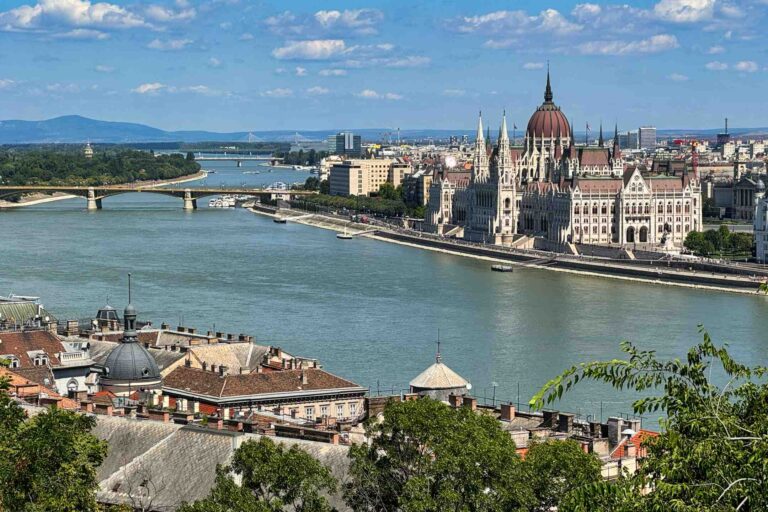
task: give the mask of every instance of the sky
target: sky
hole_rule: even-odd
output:
[[[472,129],[480,109],[491,126],[497,125],[504,109],[510,122],[522,128],[542,99],[549,62],[555,101],[577,128],[601,123],[624,130],[647,124],[665,128],[717,128],[727,115],[732,127],[768,126],[765,93],[768,75],[767,0],[633,0],[592,3],[545,0],[498,1],[392,0],[371,1],[151,0],[97,2],[86,0],[0,0],[0,119],[40,120],[72,113],[103,120],[138,122],[169,130],[236,131],[282,129],[425,128]]]

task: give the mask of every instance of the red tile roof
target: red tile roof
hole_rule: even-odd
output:
[[[163,387],[216,398],[220,398],[280,393],[295,393],[303,391],[317,391],[348,388],[360,388],[357,384],[341,378],[320,369],[288,370],[276,372],[242,374],[219,376],[216,372],[182,366],[177,368],[164,379]],[[302,375],[306,376],[307,384],[302,384]]]
[[[579,151],[579,161],[581,166],[609,166],[609,150],[605,148],[581,148]]]
[[[642,429],[630,438],[631,443],[637,448],[636,453],[638,457],[645,457],[647,454],[647,447],[643,443],[649,439],[654,439],[660,436],[658,432]],[[612,458],[617,458],[626,457],[626,439],[623,439],[615,449],[611,455]]]
[[[574,188],[578,187],[583,193],[596,193],[600,192],[618,194],[623,187],[623,183],[622,179],[616,178],[574,178]]]
[[[0,367],[0,378],[9,378],[10,392],[15,393],[19,398],[32,397],[37,397],[41,395],[45,395],[50,398],[58,399],[58,406],[65,409],[74,410],[79,408],[77,402],[68,398],[64,397],[36,382],[32,381],[17,373],[6,368]]]
[[[39,330],[7,331],[0,332],[0,355],[13,355],[19,359],[21,368],[30,367],[34,367],[34,361],[26,352],[33,351],[42,351],[47,355],[52,366],[56,366],[60,364],[57,354],[65,350],[60,339],[54,334],[46,330],[41,329]]]

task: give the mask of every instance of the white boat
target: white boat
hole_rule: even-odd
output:
[[[234,208],[236,205],[236,200],[234,196],[225,195],[225,196],[214,198],[209,201],[209,207],[214,208]]]
[[[354,237],[353,236],[347,233],[347,229],[345,225],[344,230],[344,232],[342,233],[337,233],[336,237],[339,239],[346,240],[352,239]]]

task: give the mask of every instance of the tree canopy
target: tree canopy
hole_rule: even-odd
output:
[[[328,512],[332,510],[325,495],[335,491],[337,484],[329,469],[296,445],[287,448],[282,444],[278,444],[263,436],[258,441],[252,440],[246,441],[235,451],[231,465],[217,468],[216,483],[207,498],[181,507],[178,512],[278,512],[288,508],[297,512]],[[241,478],[242,484],[235,483],[232,474]]]
[[[371,443],[353,446],[350,451],[350,479],[344,488],[347,504],[357,512],[434,512],[443,511],[480,512],[485,511],[546,510],[559,503],[560,497],[556,493],[566,494],[573,489],[595,482],[600,478],[600,463],[594,456],[583,453],[575,443],[558,441],[534,445],[525,462],[517,455],[514,441],[494,416],[466,408],[452,408],[441,402],[426,398],[414,401],[390,402],[385,408],[382,421],[370,420],[365,428]],[[557,461],[563,461],[567,466],[559,467]],[[566,464],[580,464],[573,469]]]
[[[685,359],[662,360],[652,351],[642,351],[627,342],[621,344],[627,358],[584,363],[572,367],[550,381],[531,400],[531,406],[538,407],[556,400],[575,385],[586,380],[605,382],[618,389],[632,389],[646,395],[633,403],[636,414],[664,411],[667,417],[660,419],[661,434],[652,441],[646,441],[648,455],[634,476],[622,478],[616,483],[601,482],[581,488],[570,496],[562,510],[587,511],[747,511],[768,510],[768,387],[765,367],[745,365],[734,360],[725,346],[716,346],[707,332],[702,330],[703,341],[690,349]]]
[[[691,231],[686,237],[684,244],[685,248],[699,256],[748,256],[752,255],[753,237],[750,233],[731,232],[726,225],[722,225],[716,230],[710,230],[703,232]]]
[[[96,150],[92,158],[86,158],[81,148],[77,150],[71,149],[34,149],[23,151],[8,149],[0,151],[0,185],[15,185],[93,186],[128,183],[137,181],[171,179],[196,173],[200,168],[199,164],[182,154],[154,155],[150,152],[127,149],[118,149]]]
[[[27,418],[24,411],[7,393],[8,386],[7,379],[0,379],[0,511],[29,512],[57,511],[66,512],[85,512],[99,510],[95,497],[95,491],[97,487],[96,470],[106,456],[107,448],[106,442],[99,440],[89,432],[96,423],[93,417],[53,408]]]

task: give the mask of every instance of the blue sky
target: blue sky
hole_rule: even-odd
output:
[[[768,12],[768,0],[667,0],[600,3],[553,1],[479,1],[469,2],[389,0],[369,3],[338,1],[163,0],[98,2],[85,0],[1,0],[0,13],[0,119],[43,119],[69,113],[101,119],[140,122],[166,129],[204,129],[222,131],[277,129],[334,129],[362,127],[471,129],[480,108],[494,125],[503,111],[520,127],[542,100],[547,60],[551,66],[555,100],[576,126],[618,123],[621,130],[648,123],[671,128],[718,128],[726,114],[735,127],[768,126],[765,96],[768,74],[768,46],[764,28]]]

